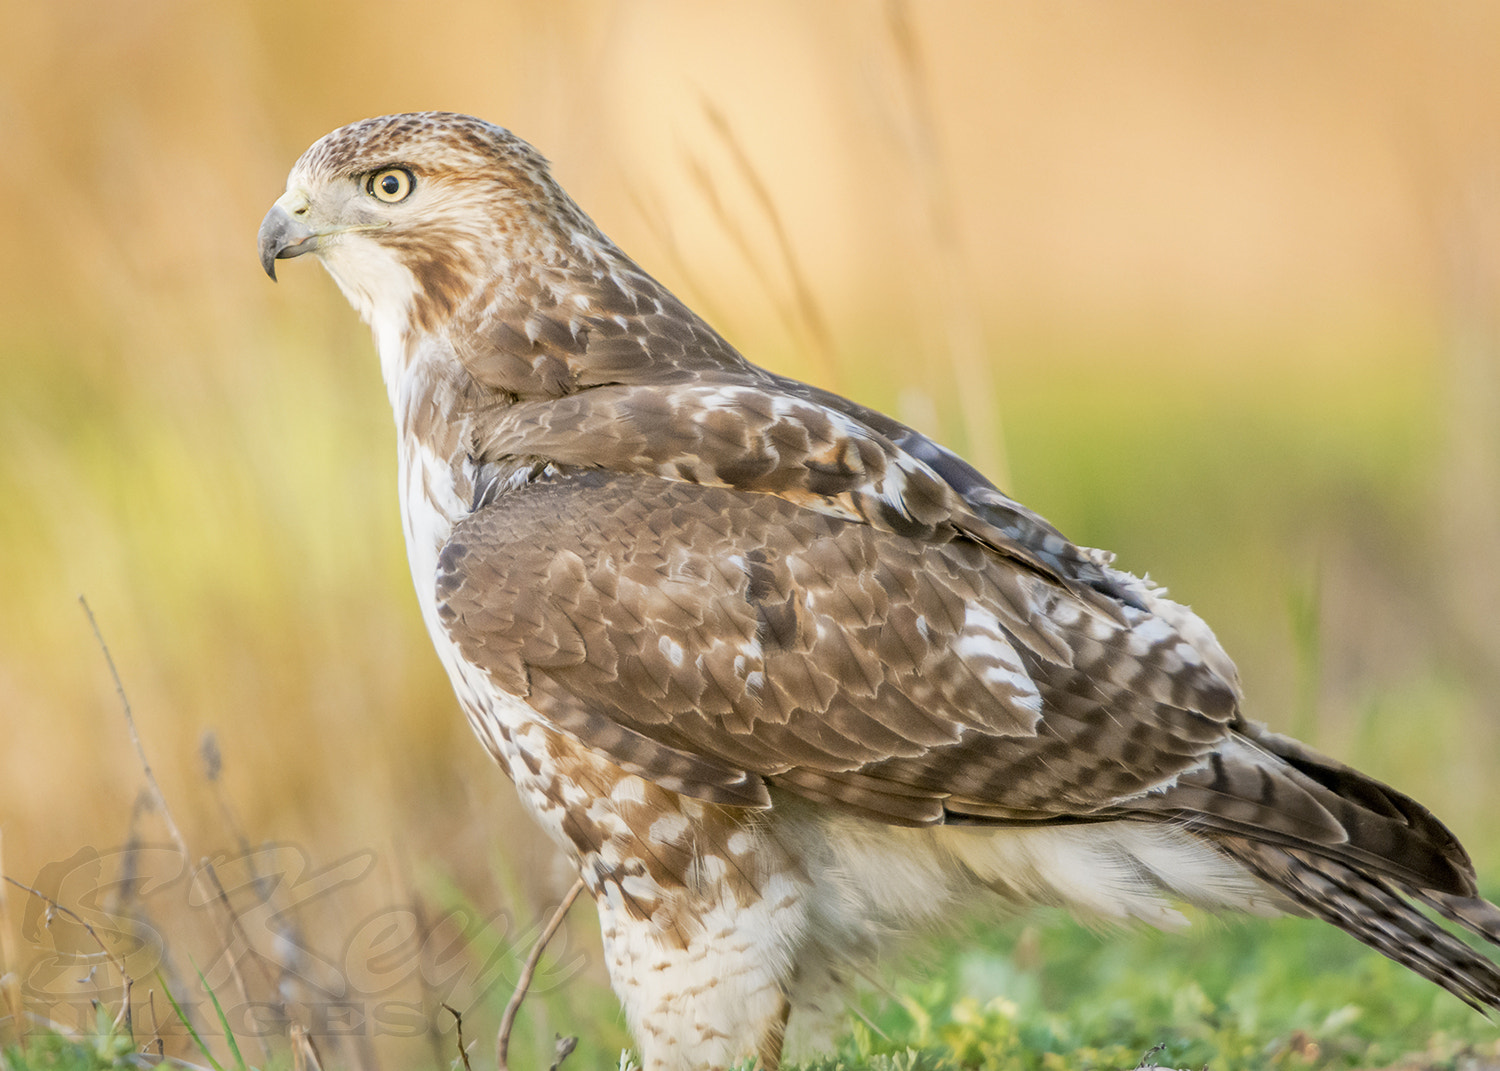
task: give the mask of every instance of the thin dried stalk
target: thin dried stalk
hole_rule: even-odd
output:
[[[985,358],[984,343],[968,273],[963,270],[963,257],[952,193],[943,170],[930,95],[928,77],[908,4],[903,0],[887,0],[888,27],[897,58],[896,67],[908,106],[909,153],[925,204],[939,260],[938,292],[943,303],[942,322],[946,330],[948,354],[958,386],[958,398],[965,427],[969,460],[1002,488],[1011,485],[992,372]]]
[[[441,1006],[454,1017],[456,1026],[457,1040],[460,1058],[466,1071],[472,1071],[472,1069],[463,1035],[462,1024],[462,1016],[459,1010],[444,1002]]]
[[[584,882],[581,876],[575,882],[555,911],[527,957],[522,973],[503,1015],[497,1039],[497,1071],[509,1071],[508,1060],[508,1050],[516,1016],[528,990],[543,951],[556,932],[572,905],[584,888]]]
[[[133,716],[133,710],[111,652],[86,597],[80,595],[79,600],[105,661],[119,699],[129,735],[136,752],[152,798],[168,829],[170,838],[186,864],[190,866],[192,858],[186,840],[176,822],[147,756]],[[202,899],[220,903],[229,916],[231,929],[244,933],[239,918],[219,885],[217,897],[204,880],[204,870],[209,869],[214,885],[218,885],[217,878],[211,874],[211,868],[198,867],[193,870],[192,884]],[[237,960],[231,956],[229,964],[234,981],[243,998],[248,1000],[248,991]],[[264,1038],[259,1038],[259,1043],[268,1060],[271,1054]],[[121,972],[126,979],[127,1006],[124,1013],[128,1019],[129,978]]]
[[[122,980],[123,992],[122,1006],[114,1021],[114,1029],[129,1032],[131,1022],[130,1007],[130,996],[134,981],[126,971],[124,962],[115,955],[102,940],[92,926],[80,915],[41,891],[5,875],[4,881],[43,901],[52,913],[65,916],[80,925],[96,943],[107,960],[119,974]],[[15,998],[19,1009],[19,992]],[[22,1021],[18,1015],[16,1020],[18,1024]]]
[[[794,326],[800,324],[809,340],[817,378],[823,386],[836,387],[837,362],[831,335],[812,289],[807,283],[785,225],[774,199],[724,113],[710,101],[704,100],[703,107],[710,124],[726,147],[770,226],[792,292],[793,308],[785,316]]]
[[[177,826],[146,754],[133,717],[133,712],[121,679],[109,649],[86,597],[80,595],[79,600],[104,658],[121,705],[130,738],[135,749],[149,788],[166,823],[170,837],[186,862],[190,857],[185,839]]]
[[[21,1046],[25,1047],[25,1033],[20,1029],[24,1021],[18,972],[20,963],[15,950],[9,903],[4,883],[0,883],[0,986],[3,990],[5,1005],[16,1028]],[[0,873],[3,873],[3,830],[0,830]]]

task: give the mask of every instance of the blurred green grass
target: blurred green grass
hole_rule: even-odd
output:
[[[1046,917],[976,930],[945,942],[902,975],[891,996],[864,1001],[864,1020],[854,1019],[836,1054],[807,1061],[806,1071],[882,1067],[881,1056],[917,1050],[921,1067],[1026,1071],[1136,1067],[1146,1053],[1161,1067],[1245,1071],[1263,1068],[1453,1068],[1498,1054],[1494,1028],[1484,1017],[1332,929],[1306,920],[1197,920],[1193,929],[1177,936],[1148,931],[1096,933]]]

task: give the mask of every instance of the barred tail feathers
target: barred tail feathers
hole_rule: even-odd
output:
[[[1384,955],[1432,981],[1485,1014],[1500,1011],[1500,967],[1422,912],[1413,901],[1423,903],[1492,944],[1500,945],[1500,908],[1479,897],[1463,897],[1413,888],[1313,852],[1254,841],[1242,836],[1214,835],[1217,846],[1305,912],[1333,924]]]

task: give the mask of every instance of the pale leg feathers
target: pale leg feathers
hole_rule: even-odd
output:
[[[607,968],[640,1049],[644,1071],[699,1071],[728,1068],[754,1055],[766,1071],[777,1068],[790,1007],[789,997],[794,951],[802,942],[806,920],[804,890],[794,878],[784,875],[770,879],[760,899],[748,905],[725,901],[695,905],[701,923],[685,936],[677,930],[667,931],[605,897],[599,905]]]

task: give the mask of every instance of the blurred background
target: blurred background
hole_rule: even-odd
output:
[[[699,309],[753,360],[889,410],[959,449],[1078,542],[1114,549],[1208,619],[1241,667],[1253,714],[1414,793],[1457,829],[1496,891],[1500,882],[1500,245],[1500,7],[1486,0],[1019,3],[590,2],[328,3],[59,0],[6,6],[0,53],[0,135],[8,194],[0,200],[0,827],[4,873],[90,904],[144,895],[119,849],[168,839],[163,818],[136,807],[144,780],[110,676],[77,598],[88,598],[125,684],[147,755],[191,851],[288,888],[337,861],[359,860],[305,895],[329,949],[391,905],[458,903],[525,928],[569,883],[467,731],[419,621],[397,523],[391,420],[370,337],[312,261],[289,264],[273,286],[256,263],[255,230],[301,150],[332,127],[377,113],[434,108],[471,112],[510,127],[548,154],[563,185],[629,253]],[[9,954],[24,964],[60,949],[12,888]],[[290,853],[251,867],[244,848],[267,842]],[[598,971],[580,929],[580,970]]]

